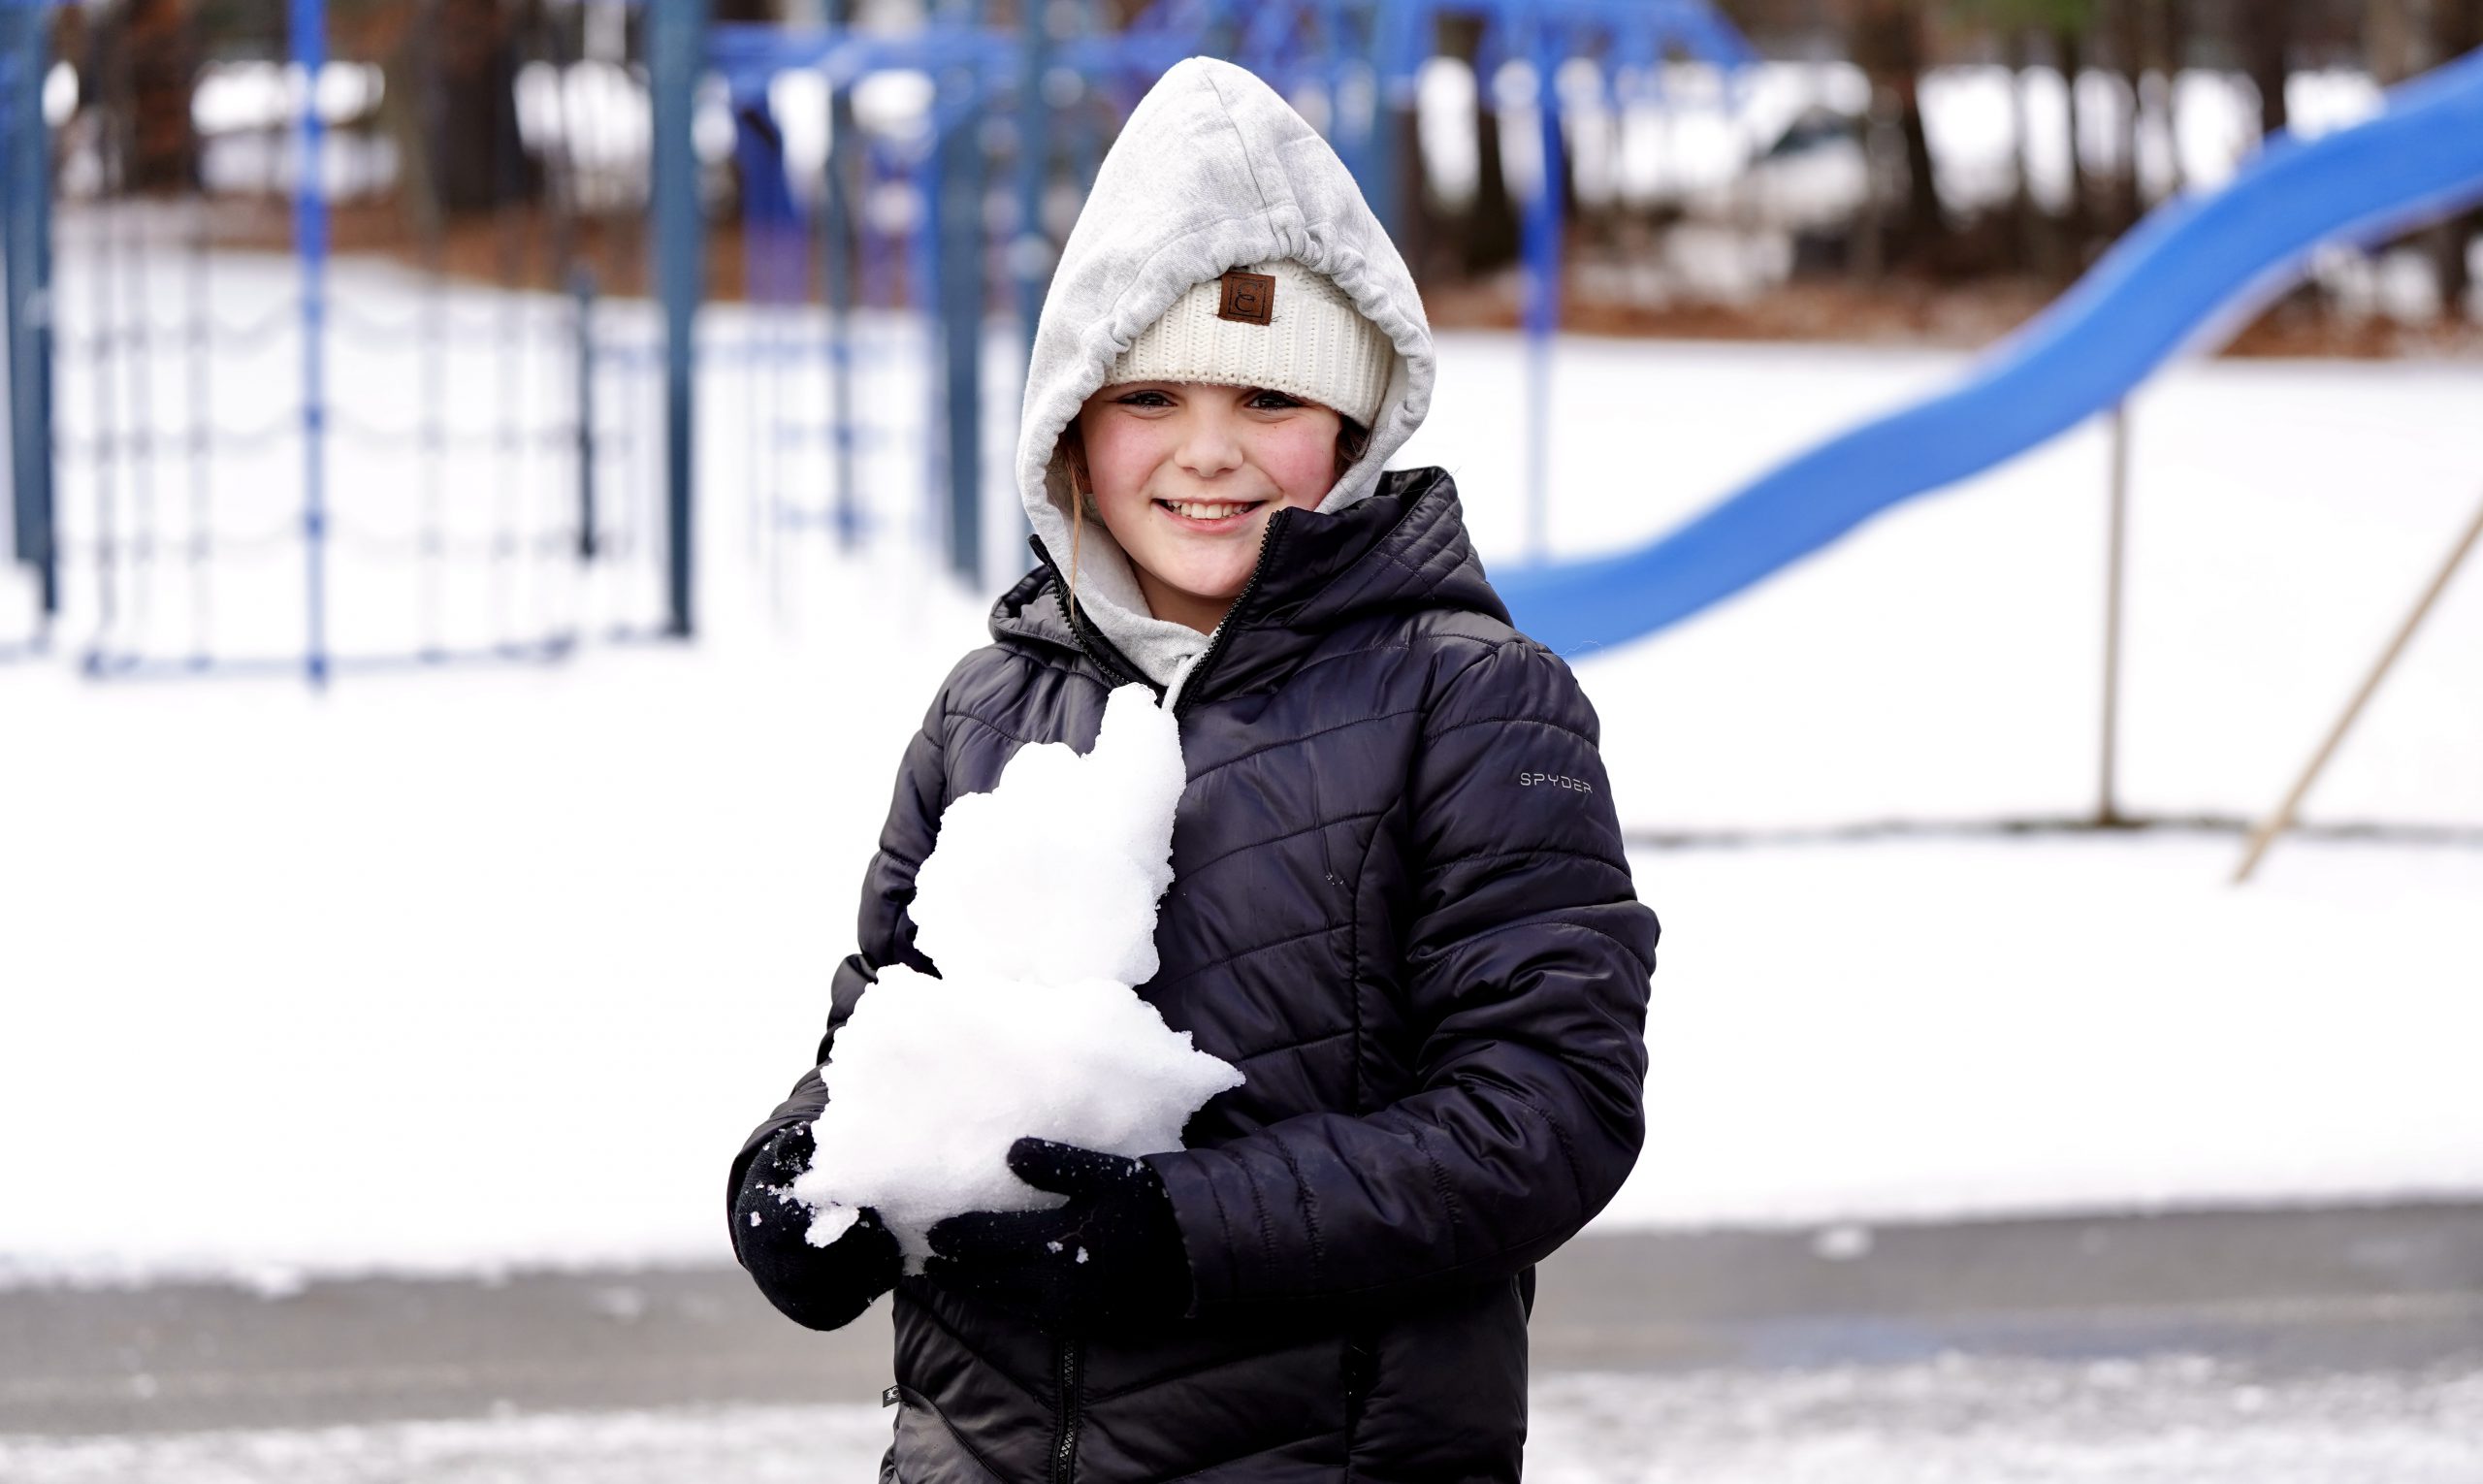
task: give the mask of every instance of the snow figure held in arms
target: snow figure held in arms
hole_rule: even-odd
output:
[[[1170,69],[1128,117],[1056,262],[1028,361],[1015,468],[1037,564],[991,606],[989,639],[950,670],[907,748],[809,1070],[733,1158],[726,1193],[735,1253],[770,1303],[806,1327],[837,1329],[890,1295],[892,1428],[881,1484],[1043,1479],[1054,1484],[1341,1484],[1348,1479],[1517,1484],[1523,1461],[1533,1266],[1580,1231],[1622,1186],[1643,1143],[1644,1027],[1658,922],[1634,892],[1594,710],[1562,658],[1518,632],[1481,566],[1446,469],[1386,467],[1425,419],[1438,364],[1413,277],[1334,149],[1269,85],[1233,64],[1194,57]]]
[[[1082,758],[1064,742],[1027,745],[1010,759],[992,791],[960,795],[941,815],[937,846],[917,872],[916,947],[940,970],[937,978],[892,964],[861,997],[820,1074],[829,1101],[814,1126],[815,1156],[790,1192],[818,1212],[806,1240],[824,1247],[870,1209],[898,1239],[911,1271],[919,1272],[933,1223],[963,1211],[1041,1210],[1063,1202],[1011,1174],[1006,1155],[1023,1134],[1127,1157],[1180,1148],[1180,1128],[1207,1098],[1244,1081],[1231,1065],[1198,1050],[1130,987],[1154,978],[1156,904],[1170,883],[1174,814],[1185,783],[1177,724],[1141,685],[1127,685],[1111,694],[1093,750]],[[1026,859],[1025,841],[1046,842],[1039,862]]]

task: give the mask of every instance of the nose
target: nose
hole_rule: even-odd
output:
[[[1195,403],[1187,409],[1175,460],[1184,471],[1200,479],[1211,479],[1242,466],[1243,453],[1235,420],[1225,408],[1211,404],[1202,405]]]

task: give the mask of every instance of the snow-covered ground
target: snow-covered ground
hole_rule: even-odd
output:
[[[210,1271],[284,1286],[300,1272],[720,1258],[725,1158],[808,1058],[901,745],[987,602],[933,576],[911,489],[874,482],[882,537],[863,563],[775,518],[775,494],[818,503],[818,447],[759,436],[774,395],[741,359],[710,377],[700,645],[591,649],[568,664],[348,680],[323,698],[284,682],[89,685],[53,662],[0,669],[0,1268],[20,1276]],[[2239,842],[2225,835],[1901,840],[1641,851],[1639,884],[1667,923],[1651,1029],[1650,1148],[1610,1224],[1842,1220],[2179,1202],[2292,1202],[2483,1191],[2483,1105],[2462,1053],[2483,1030],[2482,850],[2292,840],[2245,890],[2223,886]],[[1951,493],[1911,504],[1738,599],[1640,646],[1582,660],[1626,823],[1642,832],[2078,814],[2094,805],[2105,450],[2092,429]],[[2483,493],[2474,430],[2483,365],[2247,364],[2177,370],[2137,399],[2122,807],[2247,816],[2272,802]],[[1644,538],[1809,439],[1957,373],[1957,356],[1847,348],[1568,342],[1560,358],[1554,544],[1574,551]],[[2312,819],[2483,825],[2483,570],[2456,584],[2310,802]],[[1439,408],[1407,459],[1454,468],[1486,556],[1504,560],[1519,540],[1519,346],[1505,336],[1446,337]],[[411,644],[422,591],[340,546],[336,580],[365,640]],[[299,602],[299,567],[281,554],[217,572],[222,638]],[[421,509],[409,461],[355,452],[338,465],[338,503],[367,523]],[[518,629],[569,613],[643,616],[649,588],[602,597],[551,586],[503,598]],[[562,465],[546,455],[500,523],[559,535]],[[493,485],[450,486],[450,523],[489,550]],[[444,591],[445,629],[496,631],[485,583]],[[378,417],[413,372],[362,369],[346,388]],[[157,638],[178,655],[187,597],[156,591]],[[489,431],[492,390],[459,384],[451,403]],[[1002,569],[1015,516],[1001,492],[986,523]],[[98,619],[85,587],[63,639],[74,648]],[[283,498],[238,486],[224,498],[281,515]],[[901,361],[873,391],[912,403]]]
[[[2241,890],[2225,886],[2238,842],[2226,835],[2160,840],[1947,841],[1644,853],[1633,859],[1639,890],[1667,921],[1649,1026],[1648,1147],[1603,1224],[1684,1226],[2209,1203],[2247,1204],[2483,1192],[2483,1112],[2469,1050],[2483,1040],[2483,958],[2472,934],[2483,888],[2483,850],[2321,843],[2283,846],[2262,880]]]
[[[2137,1484],[2468,1484],[2483,1468],[2483,1375],[2263,1380],[2201,1360],[2060,1364],[1952,1359],[1923,1365],[1789,1372],[1567,1373],[1535,1385],[1527,1449],[1527,1477],[1561,1484],[2048,1484],[2105,1479]],[[19,1484],[377,1484],[420,1478],[426,1484],[648,1484],[693,1478],[724,1484],[868,1477],[888,1442],[888,1412],[845,1405],[696,1408],[89,1438],[0,1437],[0,1475]]]

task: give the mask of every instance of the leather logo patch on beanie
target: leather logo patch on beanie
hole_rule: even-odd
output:
[[[1225,320],[1264,326],[1272,322],[1275,281],[1272,275],[1249,273],[1236,269],[1223,274],[1221,280],[1221,300],[1215,317]]]

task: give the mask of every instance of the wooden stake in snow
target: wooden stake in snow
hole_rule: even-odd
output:
[[[2127,401],[2115,404],[2111,416],[2111,458],[2106,610],[2103,667],[2104,680],[2097,825],[2110,827],[2122,823],[2116,800],[2117,736],[2130,443]]]
[[[2478,539],[2483,539],[2483,507],[2475,515],[2284,799],[2253,833],[2233,879],[2235,885],[2244,884],[2274,838],[2294,823],[2296,810],[2389,670]]]

